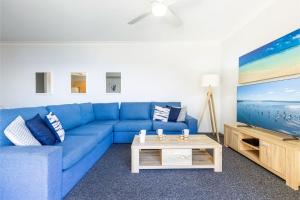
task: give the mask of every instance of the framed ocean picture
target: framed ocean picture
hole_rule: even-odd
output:
[[[240,84],[253,82],[275,78],[293,75],[300,74],[300,29],[298,29],[278,39],[259,48],[244,55],[239,58],[239,82]]]

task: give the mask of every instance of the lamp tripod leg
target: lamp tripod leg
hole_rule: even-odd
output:
[[[215,136],[215,129],[213,120],[212,115],[213,115],[212,112],[212,108],[211,99],[209,96],[208,101],[209,112],[211,125],[213,136]]]
[[[217,124],[215,110],[214,99],[212,94],[211,96],[212,108],[213,118],[215,130],[215,133],[217,137],[217,141],[220,143],[219,133],[217,128]]]
[[[198,121],[198,127],[200,127],[200,125],[203,119],[207,106],[208,105],[210,105],[205,103],[204,104],[203,109],[201,115],[200,114],[200,119]],[[205,102],[209,102],[209,95],[207,94]]]
[[[219,132],[218,134],[217,126],[215,110],[214,101],[213,95],[211,89],[208,94],[209,95],[208,102],[210,114],[211,123],[213,135],[215,137],[216,135],[217,139],[217,140],[220,144]]]

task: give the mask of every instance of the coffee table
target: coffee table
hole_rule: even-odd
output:
[[[216,172],[222,172],[222,145],[205,135],[198,135],[190,135],[188,140],[182,140],[179,135],[167,135],[165,140],[161,141],[157,135],[147,135],[144,143],[140,143],[138,134],[135,136],[133,142],[131,146],[131,169],[132,173],[139,173],[139,169],[189,169],[212,168]]]

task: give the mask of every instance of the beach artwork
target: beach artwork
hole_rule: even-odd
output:
[[[257,84],[240,86],[238,87],[237,108],[237,120],[242,123],[275,131],[293,135],[300,138],[300,78],[293,78],[295,79],[290,79]]]
[[[280,77],[298,74],[300,74],[300,29],[297,30],[282,37],[253,51],[244,55],[239,58],[239,82],[240,84],[252,82]]]

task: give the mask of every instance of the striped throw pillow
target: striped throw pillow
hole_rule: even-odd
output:
[[[65,137],[65,132],[62,126],[60,121],[56,115],[51,112],[47,115],[46,114],[45,120],[48,126],[52,133],[54,133],[54,134],[59,142],[63,142]]]
[[[164,108],[159,106],[155,106],[153,118],[154,121],[157,121],[168,122],[169,115],[170,113],[170,109],[168,108]]]
[[[15,145],[20,146],[41,146],[41,145],[38,140],[37,141],[26,126],[24,119],[20,116],[19,116],[9,124],[4,131],[5,136]]]

